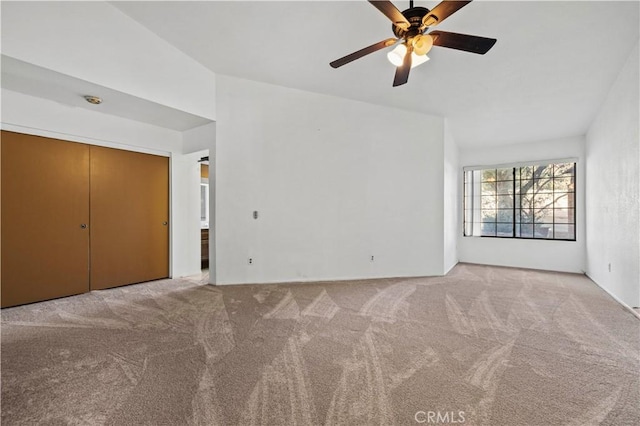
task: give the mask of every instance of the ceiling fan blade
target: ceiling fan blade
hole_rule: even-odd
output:
[[[453,1],[445,0],[440,3],[426,15],[423,18],[423,24],[428,27],[431,27],[435,26],[443,21],[448,17],[472,1]]]
[[[372,53],[384,48],[392,45],[396,43],[397,39],[393,38],[389,38],[357,51],[345,56],[330,63],[330,67],[337,68],[351,62],[364,56]]]
[[[379,1],[369,0],[369,4],[370,3],[385,15],[392,21],[394,25],[404,29],[409,29],[410,25],[409,21],[404,16],[391,2],[387,0]]]
[[[405,54],[402,65],[398,66],[394,77],[393,86],[394,87],[407,83],[412,62],[412,58],[411,56],[413,48],[409,45]]]
[[[434,31],[429,33],[434,39],[433,45],[479,54],[484,54],[490,50],[496,42],[496,39],[470,35],[455,33],[440,31]]]

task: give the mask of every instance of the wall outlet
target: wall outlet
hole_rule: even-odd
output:
[[[374,262],[374,255],[371,255],[370,260],[372,262]]]
[[[248,264],[251,265],[253,264],[253,258],[249,257],[251,258],[248,258]]]
[[[611,267],[611,263],[608,263],[608,271],[611,272],[612,268]]]

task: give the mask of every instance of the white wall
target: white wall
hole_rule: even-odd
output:
[[[182,136],[180,132],[80,108],[76,108],[48,100],[42,99],[3,89],[1,93],[1,129],[6,130],[90,144],[171,157],[171,276],[189,275],[200,271],[199,202],[199,171],[194,175],[199,153],[182,156]]]
[[[586,145],[588,178],[586,191],[587,203],[587,274],[596,282],[629,306],[636,307],[640,305],[640,181],[639,86],[639,47],[636,45],[610,91],[607,98],[588,132]]]
[[[522,239],[470,237],[462,237],[462,230],[458,230],[458,253],[460,262],[529,268],[580,273],[585,271],[585,172],[584,137],[574,137],[533,143],[477,148],[460,148],[460,166],[486,166],[520,162],[574,158],[578,158],[576,177],[576,241],[553,241]]]
[[[182,152],[186,154],[194,152],[205,151],[209,150],[215,143],[216,131],[215,122],[190,129],[183,132],[183,143]],[[203,156],[210,155],[207,153],[203,153]]]
[[[215,230],[216,272],[211,281],[221,284],[405,276],[439,275],[443,273],[443,130],[443,119],[384,107],[223,76],[217,76],[217,131],[215,147]],[[252,218],[253,210],[260,212],[257,221]],[[250,256],[255,263],[248,264]]]
[[[2,53],[17,59],[177,109],[210,119],[215,119],[215,76],[211,71],[117,9],[106,2],[2,2]]]
[[[458,263],[458,254],[457,249],[458,235],[461,230],[461,205],[460,201],[462,197],[461,190],[461,176],[462,172],[459,166],[459,149],[451,133],[449,121],[445,119],[444,132],[444,237],[444,272],[446,273]]]

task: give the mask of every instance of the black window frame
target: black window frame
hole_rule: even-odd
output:
[[[533,240],[550,241],[563,241],[576,242],[578,237],[577,216],[578,161],[574,159],[568,160],[559,160],[510,165],[487,166],[468,168],[463,168],[463,225],[462,229],[464,237]],[[536,237],[535,224],[536,226],[535,215],[531,220],[532,236],[522,236],[521,230],[522,224],[529,224],[522,221],[522,205],[521,192],[523,179],[522,174],[522,169],[528,167],[534,168],[551,166],[553,166],[553,171],[550,178],[552,184],[551,193],[555,194],[555,180],[567,177],[573,177],[573,191],[567,191],[566,194],[573,194],[573,205],[563,208],[574,211],[570,222],[556,222],[555,211],[562,208],[555,206],[558,199],[553,200],[551,206],[544,207],[552,210],[552,222],[539,222],[539,224],[549,224],[553,230],[553,237]],[[475,200],[479,200],[482,207],[482,188],[479,196],[474,193],[477,182],[471,182],[471,194],[467,194],[467,173],[477,171],[481,172],[495,169],[496,173],[494,197],[498,198],[498,183],[503,182],[512,182],[512,206],[508,209],[500,209],[496,203],[495,235],[482,235],[482,229],[479,235],[473,235],[473,225],[478,224],[482,225],[489,222],[476,221],[474,215],[478,208],[473,205]],[[573,238],[555,238],[557,225],[573,226]],[[560,164],[573,164],[571,175],[555,176],[555,167]],[[511,210],[511,222],[498,222],[498,215],[500,210]],[[498,224],[511,224],[511,235],[498,235]],[[512,169],[510,180],[499,180],[497,171],[506,169]],[[468,211],[471,215],[472,234],[467,236]],[[469,209],[466,202],[470,199],[472,205]],[[485,182],[481,180],[479,184],[481,189]],[[519,226],[520,235],[516,235]],[[518,184],[520,191],[516,191]],[[481,206],[478,211],[483,211]],[[535,181],[533,177],[528,179]]]

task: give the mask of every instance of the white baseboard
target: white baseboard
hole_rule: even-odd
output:
[[[602,286],[597,282],[587,273],[584,274],[595,284],[604,291],[610,296],[617,302],[628,310],[634,315],[638,318],[640,319],[640,314],[631,307],[628,305],[607,289]]]
[[[445,271],[443,275],[445,276],[450,273],[457,264],[458,266],[459,260],[456,260],[455,263],[452,264],[449,269]]]

